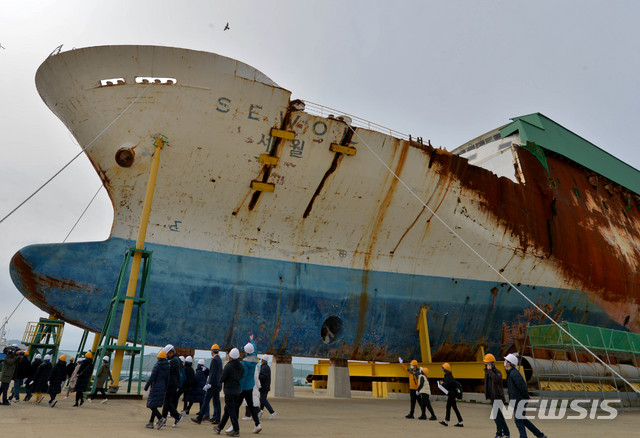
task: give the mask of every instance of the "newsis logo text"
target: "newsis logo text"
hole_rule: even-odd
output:
[[[511,401],[507,406],[500,399],[493,402],[490,418],[495,419],[499,410],[501,411],[506,419],[510,419],[514,417],[517,419],[569,419],[578,420],[586,418],[604,420],[611,420],[617,417],[618,411],[615,407],[609,406],[615,404],[621,405],[621,400],[617,399],[594,400],[586,399],[575,399],[569,402],[569,400],[546,399],[542,400],[532,399],[525,402],[519,402],[516,408],[515,401]]]

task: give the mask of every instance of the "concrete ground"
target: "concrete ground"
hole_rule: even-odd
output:
[[[272,422],[263,416],[261,436],[284,437],[330,437],[337,436],[390,437],[395,436],[410,437],[414,436],[475,438],[495,436],[495,427],[493,421],[489,419],[490,405],[471,403],[458,403],[464,419],[465,428],[444,427],[436,422],[405,419],[410,401],[402,399],[375,399],[369,396],[356,396],[351,399],[329,399],[325,394],[314,394],[307,388],[300,389],[296,388],[295,399],[272,398],[271,402],[278,415]],[[176,428],[172,428],[173,420],[168,419],[168,426],[159,431],[144,428],[151,412],[146,408],[146,400],[122,400],[112,399],[103,405],[97,401],[86,403],[80,408],[73,408],[74,399],[61,399],[55,408],[47,407],[48,395],[40,405],[21,402],[7,406],[0,406],[0,430],[3,437],[134,437],[169,436],[210,437],[214,435],[211,425],[204,422],[199,426],[186,418]],[[616,437],[639,436],[640,412],[637,408],[627,408],[613,420],[533,420],[537,427],[550,437]],[[240,420],[241,436],[251,436],[252,422]],[[437,400],[433,405],[439,420],[444,417],[445,403]],[[508,423],[513,437],[519,436],[512,419]]]

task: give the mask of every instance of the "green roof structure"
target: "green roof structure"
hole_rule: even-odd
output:
[[[513,118],[511,123],[500,129],[500,135],[504,138],[518,131],[523,143],[532,147],[531,142],[537,146],[563,156],[607,178],[640,195],[640,171],[620,160],[540,113],[533,113]]]

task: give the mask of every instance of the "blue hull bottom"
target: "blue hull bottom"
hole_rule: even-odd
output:
[[[169,343],[186,348],[208,349],[215,342],[226,348],[245,344],[250,333],[255,334],[259,351],[297,356],[332,357],[366,360],[396,360],[397,356],[420,358],[419,341],[416,325],[421,306],[429,306],[428,325],[434,361],[471,359],[478,345],[498,354],[503,342],[503,325],[546,323],[516,291],[499,283],[348,269],[246,257],[176,247],[148,244],[147,249],[153,251],[148,297],[147,343],[157,345]],[[92,331],[101,331],[125,252],[134,242],[116,238],[102,242],[38,245],[26,247],[13,256],[10,267],[11,277],[21,293],[43,310]],[[521,285],[520,289],[531,299],[559,319],[621,329],[602,309],[582,292]]]

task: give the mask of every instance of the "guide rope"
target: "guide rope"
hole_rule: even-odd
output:
[[[124,115],[140,98],[151,84],[148,84],[132,102],[122,111],[90,142],[75,156],[58,171],[36,190],[23,201],[0,220],[0,224],[3,222],[32,198],[42,189],[47,185],[63,171],[84,152],[90,147],[106,132],[110,129],[112,125]]]
[[[626,379],[605,362],[558,323],[547,313],[530,299],[497,269],[470,245],[433,210],[419,197],[385,162],[351,126],[348,126],[351,130],[384,167],[397,179],[399,183],[407,189],[431,214],[434,217],[450,232],[458,239],[475,255],[501,278],[506,283],[519,293],[525,300],[541,313],[580,346],[591,355],[613,374],[619,378],[637,393],[640,393],[640,390],[633,385]]]

